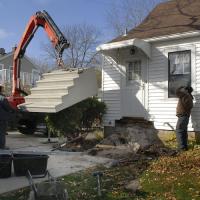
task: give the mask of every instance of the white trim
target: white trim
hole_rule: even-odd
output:
[[[11,84],[13,77],[13,73],[12,75],[13,71],[13,66],[9,66],[8,71],[9,69],[9,81]],[[11,69],[12,67],[12,71]]]
[[[136,39],[127,40],[118,42],[103,44],[97,47],[96,50],[99,51],[105,50],[116,49],[125,47],[130,46],[135,46],[142,50],[143,50],[143,51],[150,59],[151,55],[151,45],[147,42],[143,40],[135,38]]]
[[[38,72],[36,73],[40,74],[40,70],[34,69],[32,69],[32,73],[34,72]]]
[[[163,53],[166,57],[168,63],[168,53],[173,52],[185,51],[190,50],[191,52],[191,85],[193,88],[195,92],[196,90],[196,75],[195,77],[196,71],[196,67],[195,63],[196,55],[196,50],[194,44],[188,45],[180,44],[182,45],[178,45],[175,47],[176,46],[168,47],[164,48],[164,52]],[[168,82],[169,80],[168,73],[166,70],[166,80],[165,86],[167,89],[164,96],[165,101],[173,101],[177,99],[176,97],[172,98],[169,98],[168,95]],[[168,64],[166,69],[168,70],[168,66],[169,68]]]
[[[33,62],[28,56],[24,55],[23,59],[25,59],[30,62],[33,66],[32,68],[34,68],[38,70],[39,68],[39,66],[38,66],[34,63]],[[0,57],[0,61],[1,61],[7,58],[7,57],[14,56],[14,52],[11,52],[4,55],[5,56]]]
[[[187,32],[181,33],[173,34],[157,37],[155,37],[144,39],[144,41],[149,42],[165,41],[167,40],[174,39],[179,39],[192,37],[196,36],[200,36],[200,31],[189,31],[191,32]]]
[[[126,87],[132,87],[134,85],[135,81],[139,81],[141,85],[142,81],[143,83],[142,76],[142,60],[141,58],[137,58],[137,57],[130,60],[127,60],[126,63],[126,71],[125,75],[126,83]],[[140,63],[140,80],[133,79],[129,80],[128,81],[129,71],[129,64],[132,63],[134,64],[136,62],[139,61]],[[133,70],[134,72],[134,67]]]
[[[147,72],[146,77],[145,92],[145,108],[148,114],[149,112],[149,58],[147,58],[146,65],[146,74]],[[148,119],[148,115],[147,114],[146,119]]]
[[[9,70],[12,71],[13,70],[13,66],[9,66]]]
[[[31,77],[31,81],[30,85],[35,86],[35,85],[37,81],[40,80],[41,76],[40,75],[40,71],[35,69],[32,69]],[[36,80],[36,82],[33,82],[34,80],[34,74],[35,72],[39,74],[38,75],[39,79],[38,80]]]
[[[192,31],[188,32],[180,33],[168,35],[158,37],[154,37],[141,40],[136,38],[127,40],[120,41],[118,42],[106,43],[101,45],[96,48],[97,51],[101,51],[114,49],[119,48],[131,46],[133,45],[133,47],[135,42],[136,44],[138,40],[141,41],[142,41],[148,44],[148,42],[166,41],[172,39],[187,38],[189,37],[200,36],[200,31]]]
[[[0,70],[2,70],[4,69],[4,64],[0,64],[0,66],[3,68],[1,69]]]
[[[8,57],[13,55],[13,53],[11,52],[9,53],[8,53],[4,55],[1,57],[0,56],[0,61],[4,60],[5,59]]]
[[[106,56],[102,55],[101,60],[101,71],[102,75],[101,80],[101,85],[102,95],[102,99],[100,100],[104,101],[104,69],[105,57]]]

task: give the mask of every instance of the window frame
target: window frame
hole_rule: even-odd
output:
[[[168,53],[168,98],[175,98],[177,97],[173,95],[173,96],[171,95],[170,97],[169,90],[170,81],[169,80],[171,75],[170,70],[170,60],[169,58],[170,54],[182,53],[187,52],[189,53],[190,63],[189,61],[190,69],[190,73],[188,73],[190,77],[190,85],[192,85],[192,53],[191,49],[186,49],[188,50],[180,50],[169,52]],[[185,74],[180,74],[183,75]]]
[[[4,82],[3,72],[4,66],[3,64],[0,64],[0,67],[2,67],[2,69],[0,69],[0,74],[1,72],[0,77],[0,84],[3,84]]]
[[[127,62],[126,80],[128,86],[129,85],[132,83],[136,81],[141,81],[142,79],[142,60],[140,59],[135,59],[131,61],[130,61]],[[129,79],[130,75],[129,77],[130,73],[130,69],[129,71],[131,62],[133,66],[132,65],[133,69],[132,72],[136,72],[134,70],[134,63],[135,63],[138,62],[140,63],[140,79],[133,79],[133,76],[132,79]]]
[[[9,74],[9,82],[12,83],[13,79],[12,81],[13,75],[13,66],[9,66],[9,70],[8,68]]]
[[[4,70],[4,64],[1,64],[0,62],[0,67],[2,67],[2,69],[0,69],[0,70]]]
[[[37,81],[40,80],[41,76],[40,75],[40,71],[35,69],[32,69],[32,73],[30,74],[32,74],[31,79],[31,84],[33,88],[36,84],[36,82],[34,79],[34,73],[37,73],[38,74],[38,78],[39,78]],[[35,81],[35,82],[34,83],[34,81]]]

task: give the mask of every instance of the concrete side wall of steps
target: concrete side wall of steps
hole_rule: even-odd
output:
[[[26,103],[19,105],[20,108],[30,112],[37,112],[54,113],[58,112],[79,102],[89,97],[96,95],[98,90],[97,87],[96,74],[94,68],[90,68],[80,71],[76,70],[70,71],[64,71],[60,70],[49,73],[43,74],[43,79],[37,82],[37,87],[31,89],[31,95],[24,98]]]

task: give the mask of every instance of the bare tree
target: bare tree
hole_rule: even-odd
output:
[[[166,1],[167,0],[124,0],[122,1],[115,1],[112,5],[112,10],[107,10],[107,14],[106,15],[108,26],[112,29],[115,36],[121,35],[124,34],[125,30],[127,29],[129,30],[133,28],[139,24],[148,14],[158,3]]]
[[[92,64],[94,64],[97,59],[97,53],[95,49],[98,44],[100,43],[98,39],[100,38],[100,32],[94,26],[83,24],[78,25],[66,26],[63,28],[63,32],[66,38],[70,43],[70,47],[65,51],[64,52],[63,57],[64,63],[65,61],[66,66],[75,68],[76,67],[88,67]],[[48,57],[55,59],[56,59],[56,54],[54,50],[51,45],[52,44],[43,44],[42,47]]]
[[[31,59],[33,63],[37,66],[37,68],[39,71],[40,75],[42,75],[44,73],[51,71],[51,69],[55,66],[51,65],[53,64],[47,61],[49,60],[45,59],[37,58],[33,57],[35,58],[32,57]]]

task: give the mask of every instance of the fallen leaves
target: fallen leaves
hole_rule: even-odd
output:
[[[150,161],[146,157],[153,154],[153,150],[148,151],[149,155],[141,154],[137,162],[132,162],[125,166],[123,162],[114,167],[108,168],[100,167],[102,168],[91,168],[84,171],[67,176],[61,179],[66,182],[66,184],[69,194],[71,200],[75,200],[79,199],[84,200],[91,200],[98,199],[97,192],[97,180],[92,176],[92,172],[99,170],[103,171],[102,184],[102,191],[103,195],[102,199],[107,200],[114,200],[123,199],[129,200],[133,199],[138,200],[200,200],[200,149],[195,148],[192,150],[179,154],[176,156],[171,156],[166,152],[155,159]],[[140,182],[141,188],[135,193],[127,191],[125,187],[129,182],[138,178],[141,177]],[[26,198],[22,198],[22,193],[19,197],[14,199],[10,198],[9,200],[23,200]],[[159,150],[155,148],[157,152],[164,152]],[[5,200],[9,199],[1,199]]]
[[[173,157],[169,156],[164,156],[153,162],[146,173],[143,174],[142,181],[143,190],[150,193],[156,190],[156,200],[160,196],[164,196],[164,199],[169,200],[193,200],[191,199],[200,200],[200,194],[199,190],[200,186],[200,149],[195,149],[187,152],[182,153],[177,156]]]

